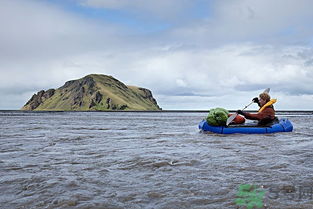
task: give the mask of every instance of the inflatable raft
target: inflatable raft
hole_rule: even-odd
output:
[[[237,133],[246,134],[264,134],[268,133],[285,132],[290,132],[293,130],[293,126],[291,122],[287,119],[280,119],[280,120],[272,125],[268,126],[258,126],[255,123],[238,125],[220,126],[212,126],[207,123],[205,119],[199,123],[199,129],[203,130],[204,131],[209,131],[214,133],[223,134],[233,134]]]

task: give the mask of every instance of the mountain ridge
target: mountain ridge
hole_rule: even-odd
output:
[[[20,110],[26,110],[43,111],[47,110],[52,111],[87,111],[91,110],[95,111],[120,110],[161,110],[152,94],[150,90],[145,88],[133,86],[128,86],[111,76],[100,74],[91,74],[82,78],[74,80],[67,81],[64,85],[57,89],[42,90],[33,95],[29,101]]]

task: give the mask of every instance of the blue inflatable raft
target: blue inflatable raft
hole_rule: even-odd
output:
[[[222,126],[212,126],[207,123],[205,119],[199,123],[199,129],[203,130],[204,131],[209,131],[214,133],[223,134],[233,134],[237,133],[246,134],[264,134],[268,133],[285,132],[290,132],[293,130],[293,126],[291,122],[287,119],[280,119],[278,122],[270,126],[257,126],[255,123],[251,124],[236,125]]]

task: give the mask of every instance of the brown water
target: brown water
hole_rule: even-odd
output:
[[[199,132],[198,123],[205,117],[207,113],[181,113],[81,112],[26,113],[22,112],[0,112],[0,208],[7,208],[180,208],[245,208],[235,204],[240,185],[245,184],[257,185],[265,191],[262,201],[264,208],[313,208],[313,201],[308,190],[313,188],[313,113],[280,115],[288,118],[294,124],[294,132],[262,135],[219,135]]]

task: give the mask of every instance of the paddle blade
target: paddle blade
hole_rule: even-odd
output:
[[[265,89],[263,93],[269,93],[270,92],[270,88],[266,88],[268,89]]]
[[[227,126],[235,119],[238,114],[237,113],[232,115],[227,119],[226,123],[226,127]]]

